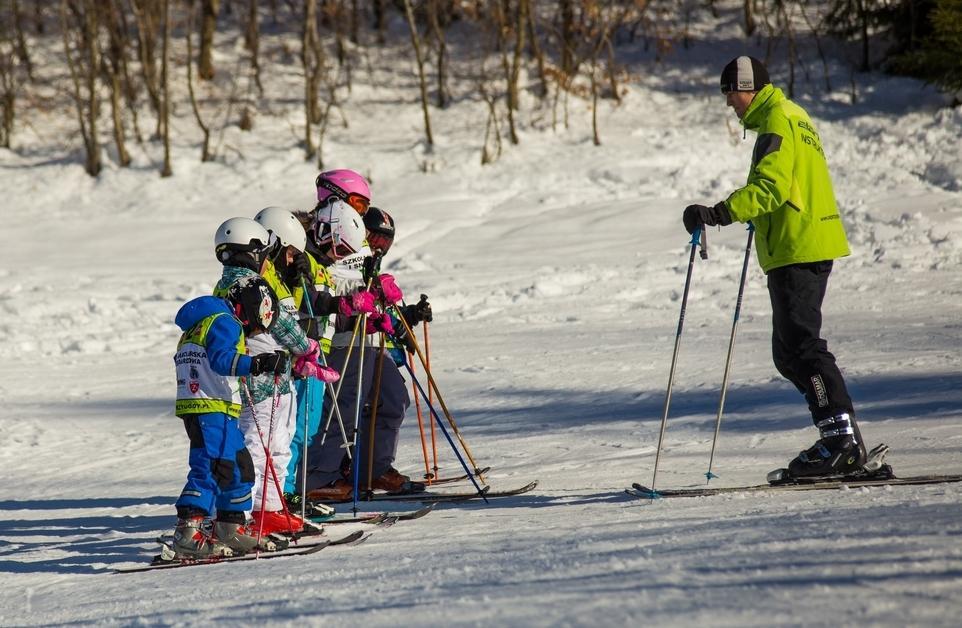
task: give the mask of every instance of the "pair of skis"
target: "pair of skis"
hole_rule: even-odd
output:
[[[161,553],[155,556],[151,564],[119,568],[114,573],[134,573],[154,570],[224,563],[308,555],[316,553],[328,547],[360,544],[369,538],[370,534],[359,530],[333,540],[319,535],[299,540],[299,544],[275,551],[265,552],[254,552],[231,556],[214,556],[195,558],[178,557],[172,548],[163,543]]]

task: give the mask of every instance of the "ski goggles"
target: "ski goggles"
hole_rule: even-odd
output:
[[[330,192],[339,199],[347,203],[358,212],[362,216],[366,213],[370,205],[370,200],[356,193],[347,193],[337,185],[319,176],[316,180],[316,187],[325,189]]]

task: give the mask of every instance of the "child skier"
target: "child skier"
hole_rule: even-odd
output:
[[[258,506],[253,514],[259,532],[297,533],[303,530],[304,522],[298,517],[288,517],[274,482],[275,476],[268,467],[269,451],[281,452],[281,459],[274,469],[277,479],[281,480],[281,471],[286,471],[292,425],[296,418],[296,408],[287,372],[282,376],[258,378],[248,384],[240,422],[248,437],[251,453],[258,458],[255,470],[258,475],[254,496]],[[272,235],[257,221],[247,218],[233,218],[224,222],[215,233],[215,254],[224,265],[223,274],[214,291],[215,296],[223,295],[239,280],[264,274],[271,278],[286,300],[291,297],[277,279],[273,262],[288,249],[277,234]],[[275,323],[267,333],[252,337],[249,342],[258,351],[285,350],[294,355],[297,364],[309,364],[316,359],[318,345],[309,340],[287,307],[279,307]],[[279,447],[271,435],[276,429]]]
[[[371,253],[364,243],[367,232],[360,216],[345,202],[325,198],[316,209],[314,227],[311,232],[313,244],[322,263],[329,264],[339,292],[355,290],[354,297],[373,294],[362,288],[366,285],[362,268],[376,266],[367,259]],[[367,406],[374,392],[376,355],[370,338],[366,338],[362,361],[361,340],[353,334],[357,313],[346,308],[339,312],[330,363],[341,371],[343,379],[337,403],[342,417],[354,417],[359,429],[358,440],[361,444],[353,457],[358,464],[362,453],[367,450],[368,434]],[[374,459],[372,488],[394,492],[414,491],[422,488],[392,467],[397,448],[399,430],[410,401],[403,380],[393,362],[389,360],[390,367],[384,367],[379,382],[377,418],[374,434]],[[353,490],[353,483],[347,479],[349,468],[338,443],[339,429],[332,421],[323,446],[318,438],[310,451],[308,487],[311,500],[342,501],[349,498]],[[390,317],[383,312],[369,313],[365,334],[395,333]],[[389,275],[377,281],[378,298],[389,304],[395,304],[401,295]],[[345,364],[352,340],[351,365]],[[362,414],[358,416],[357,397],[361,399]]]
[[[256,476],[253,491],[252,529],[261,535],[276,533],[289,534],[303,531],[306,522],[288,512],[282,499],[282,488],[285,482],[291,450],[290,445],[297,418],[297,405],[291,382],[291,372],[285,372],[248,378],[242,390],[244,402],[239,424],[252,457]],[[290,277],[294,259],[299,248],[303,248],[306,235],[291,213],[279,208],[265,208],[254,219],[268,231],[272,245],[260,273],[278,296],[279,309],[291,315],[295,309],[289,286],[282,276]],[[339,374],[316,363],[318,344],[309,339],[310,351],[296,359],[293,370],[300,377],[314,377],[327,381],[336,381]],[[249,351],[255,352],[276,351],[283,348],[268,332],[249,335],[247,342]]]
[[[264,281],[255,276],[238,281],[222,298],[203,296],[187,302],[177,313],[175,322],[183,331],[175,358],[177,381],[176,415],[182,419],[190,441],[189,472],[186,484],[176,504],[178,520],[174,535],[173,550],[182,557],[225,556],[257,549],[257,539],[245,525],[245,511],[250,509],[254,470],[252,459],[235,420],[240,415],[241,403],[238,377],[284,371],[287,361],[284,353],[268,352],[249,357],[245,353],[245,334],[271,329],[276,322],[277,304],[275,296]],[[277,549],[271,541],[263,541],[260,549]],[[205,522],[216,513],[216,518],[210,531]]]

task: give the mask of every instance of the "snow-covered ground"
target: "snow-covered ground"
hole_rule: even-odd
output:
[[[174,314],[184,299],[209,292],[220,271],[212,252],[212,231],[228,216],[251,216],[264,205],[308,208],[316,172],[296,146],[297,106],[274,103],[250,134],[228,129],[224,159],[201,165],[189,108],[175,118],[174,178],[157,177],[158,147],[135,148],[132,169],[108,166],[98,179],[88,178],[64,141],[73,130],[69,112],[34,113],[16,152],[0,150],[4,245],[0,265],[0,625],[84,624],[319,624],[333,621],[377,625],[957,625],[962,614],[962,484],[795,494],[750,494],[650,502],[625,497],[625,485],[650,481],[688,256],[680,211],[691,202],[716,202],[743,182],[752,150],[716,89],[717,72],[740,49],[734,24],[657,65],[642,54],[623,104],[601,103],[601,147],[592,146],[587,104],[571,100],[571,129],[550,131],[550,111],[524,109],[520,142],[492,166],[479,165],[485,108],[470,97],[432,115],[437,146],[426,154],[410,68],[396,63],[394,74],[360,72],[344,111],[351,125],[329,130],[326,163],[369,173],[377,205],[393,213],[400,232],[388,264],[409,296],[427,293],[433,305],[432,364],[446,401],[495,489],[540,480],[537,490],[519,498],[440,507],[426,518],[379,531],[358,547],[329,549],[310,557],[114,576],[113,568],[145,562],[157,548],[151,539],[174,524],[173,504],[185,478],[187,441],[172,413]],[[860,74],[858,103],[821,91],[817,77],[797,87],[797,99],[816,120],[831,166],[854,254],[836,264],[825,306],[825,334],[847,377],[866,438],[892,446],[889,459],[898,474],[962,472],[962,109],[940,109],[942,98],[915,81]],[[709,232],[709,261],[696,261],[658,485],[675,487],[703,485],[747,232],[735,226]],[[715,467],[720,487],[760,482],[816,438],[802,400],[770,364],[770,309],[762,274],[752,260]],[[414,475],[424,471],[413,409],[404,428],[398,467]],[[295,65],[270,75],[277,85],[298,85]],[[458,463],[443,445],[442,472],[457,473]],[[773,64],[776,84],[785,81],[785,69]],[[471,97],[472,82],[456,88]]]

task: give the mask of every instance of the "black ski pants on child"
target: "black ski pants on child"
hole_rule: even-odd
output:
[[[820,337],[822,321],[821,308],[833,262],[829,260],[781,267],[769,271],[767,278],[773,314],[773,360],[778,371],[793,384],[806,398],[815,423],[844,412],[854,417],[853,405],[833,354],[828,350],[826,341]]]

